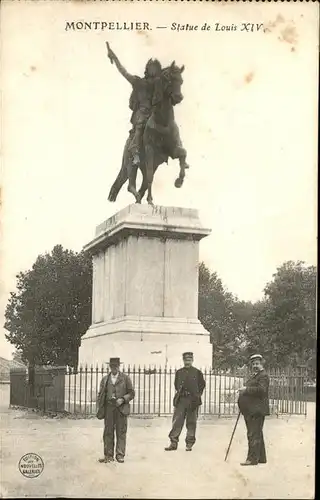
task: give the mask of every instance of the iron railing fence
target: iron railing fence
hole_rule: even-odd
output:
[[[174,380],[176,368],[123,366],[121,370],[131,378],[135,391],[135,397],[131,404],[131,414],[149,416],[167,416],[173,413]],[[199,413],[203,416],[231,416],[238,412],[237,400],[239,387],[243,385],[248,375],[247,370],[229,371],[205,369],[203,371],[206,384]],[[307,377],[304,369],[287,368],[287,369],[273,369],[267,370],[270,378],[270,386],[269,391],[271,414],[289,414],[306,415],[307,407],[305,386]],[[86,416],[94,415],[96,411],[96,402],[101,378],[109,372],[108,367],[89,367],[85,366],[76,371],[67,368],[65,379],[65,411]]]

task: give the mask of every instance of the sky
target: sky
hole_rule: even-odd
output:
[[[130,87],[107,58],[105,43],[107,39],[127,71],[142,76],[146,60],[156,56],[164,66],[175,60],[178,65],[185,65],[182,103],[175,108],[175,114],[190,166],[183,187],[179,190],[173,186],[179,169],[178,162],[173,160],[158,169],[153,188],[154,202],[159,205],[197,208],[204,226],[211,228],[211,235],[200,242],[200,259],[219,275],[228,290],[244,300],[259,300],[263,295],[263,289],[279,265],[288,260],[302,260],[309,264],[316,264],[317,107],[319,5],[311,3],[212,3],[126,2],[5,0],[1,3],[2,115],[0,306],[0,354],[9,357],[14,348],[4,340],[4,311],[10,292],[15,289],[15,277],[18,272],[30,268],[39,254],[51,250],[57,243],[77,251],[93,238],[96,225],[134,201],[124,187],[114,204],[107,202],[109,190],[120,168],[123,147],[130,127],[130,111],[128,106]],[[149,21],[152,31],[65,31],[66,21]],[[213,28],[208,31],[171,31],[172,22],[202,26],[205,22]],[[263,24],[263,30],[250,32],[241,31],[242,22]],[[215,31],[215,23],[238,26],[234,31]],[[156,29],[159,24],[168,29]]]

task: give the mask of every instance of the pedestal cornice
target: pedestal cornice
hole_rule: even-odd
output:
[[[203,227],[200,221],[197,210],[184,208],[143,205],[132,204],[127,207],[97,226],[95,238],[84,247],[84,251],[89,251],[95,253],[108,247],[130,236],[135,236],[166,239],[166,238],[198,241],[210,234],[211,230]]]

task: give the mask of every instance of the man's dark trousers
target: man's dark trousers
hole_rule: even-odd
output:
[[[248,445],[248,453],[247,460],[253,463],[266,463],[266,454],[263,433],[263,428],[265,416],[260,414],[245,414],[244,417],[247,429]]]
[[[105,408],[104,432],[103,436],[104,446],[104,453],[105,457],[113,457],[115,444],[114,435],[116,432],[116,458],[124,458],[126,449],[126,445],[127,423],[128,418],[127,415],[123,415],[119,409],[111,404],[107,404]]]
[[[173,446],[177,447],[180,435],[185,421],[186,421],[187,434],[186,435],[186,445],[192,447],[197,439],[195,437],[197,421],[198,413],[198,408],[191,405],[191,397],[180,397],[179,401],[176,406],[174,410],[173,418],[172,423],[172,429],[169,434],[169,438]]]

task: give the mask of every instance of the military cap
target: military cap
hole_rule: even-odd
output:
[[[262,355],[260,354],[255,354],[251,356],[250,357],[250,361],[252,361],[258,359],[262,360]]]
[[[112,357],[111,359],[110,357],[109,364],[109,365],[118,366],[120,366],[120,358],[116,357]]]
[[[193,352],[187,352],[183,353],[182,357],[184,358],[182,359],[193,358]]]

